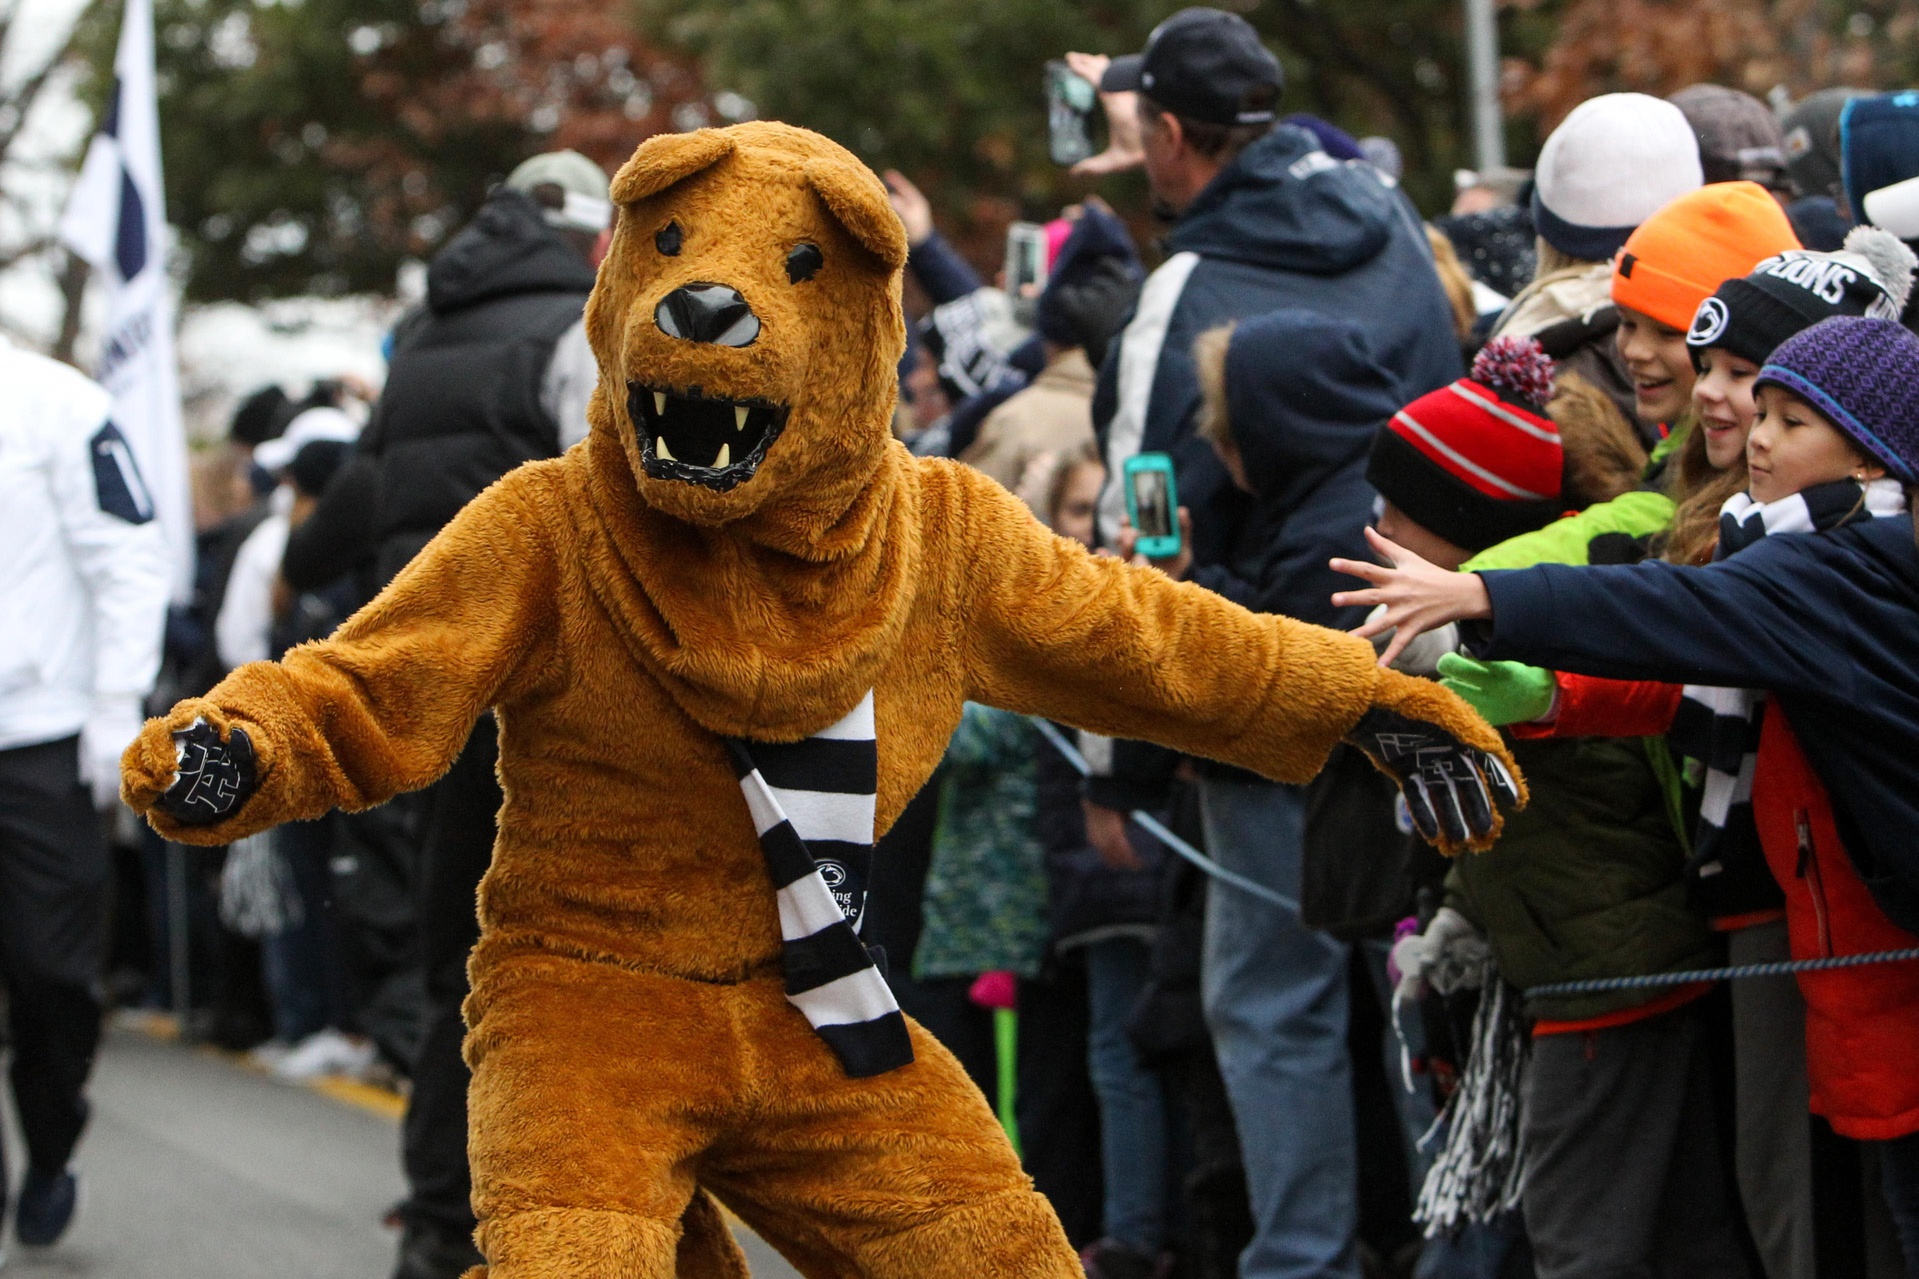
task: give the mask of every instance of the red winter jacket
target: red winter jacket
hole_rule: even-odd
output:
[[[1897,962],[1797,975],[1806,1005],[1807,1058],[1812,1110],[1828,1119],[1837,1133],[1856,1140],[1886,1140],[1919,1131],[1919,962]],[[1774,703],[1764,714],[1753,789],[1753,813],[1768,864],[1785,893],[1792,958],[1803,959],[1919,947],[1919,937],[1894,926],[1877,906],[1840,842],[1826,789],[1807,762],[1785,716]]]
[[[1618,680],[1557,671],[1556,715],[1549,724],[1511,724],[1508,729],[1521,738],[1552,736],[1646,737],[1664,735],[1670,728],[1679,708],[1683,686],[1652,681]]]
[[[1845,1137],[1881,1141],[1919,1130],[1919,961],[1798,974],[1807,1009],[1806,1030],[1811,1107]],[[1919,947],[1919,938],[1893,925],[1873,900],[1839,840],[1827,791],[1807,762],[1780,707],[1772,703],[1763,717],[1753,791],[1753,813],[1768,866],[1784,891],[1792,958],[1803,959]],[[1552,724],[1512,726],[1520,736],[1655,735],[1669,728],[1682,694],[1679,685],[1558,673],[1559,713]]]

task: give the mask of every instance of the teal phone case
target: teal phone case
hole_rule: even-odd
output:
[[[1145,453],[1126,459],[1122,475],[1128,518],[1139,535],[1135,545],[1136,552],[1152,559],[1167,559],[1180,554],[1181,540],[1177,516],[1178,500],[1172,459],[1165,453]],[[1157,522],[1168,531],[1163,535],[1148,536],[1146,530]],[[1142,489],[1146,490],[1146,502],[1158,511],[1149,509],[1142,519]]]

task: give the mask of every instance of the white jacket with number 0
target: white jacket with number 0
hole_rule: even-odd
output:
[[[169,591],[167,551],[148,492],[125,441],[110,419],[111,399],[101,387],[63,364],[18,348],[0,337],[0,750],[73,736],[102,707],[137,706],[156,680]]]

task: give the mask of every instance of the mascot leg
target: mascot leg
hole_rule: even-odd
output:
[[[725,1220],[723,1211],[709,1195],[702,1191],[695,1193],[680,1221],[680,1234],[675,1253],[674,1268],[668,1272],[677,1279],[750,1279],[746,1258]],[[463,1279],[484,1279],[509,1273],[504,1266],[489,1271],[488,1266],[479,1266],[467,1271]]]
[[[469,1093],[469,1148],[480,1249],[489,1262],[468,1279],[744,1279],[746,1264],[716,1204],[696,1190],[696,1164],[737,1104],[727,987],[673,980],[550,955],[503,958],[484,941],[472,961],[473,989],[465,1009],[470,1028],[465,1050],[474,1075]]]
[[[849,1079],[773,982],[764,982],[747,1026],[751,1125],[717,1144],[702,1163],[700,1179],[811,1279],[1083,1279],[1083,1270],[1048,1202],[1036,1192],[980,1093],[952,1055],[914,1024],[915,1063],[872,1079]]]
[[[725,1219],[724,1212],[712,1197],[703,1190],[696,1193],[681,1220],[682,1231],[676,1257],[676,1279],[750,1279],[746,1258]]]

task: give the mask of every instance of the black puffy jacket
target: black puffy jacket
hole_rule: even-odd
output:
[[[388,380],[361,446],[379,466],[378,578],[385,583],[477,493],[525,461],[554,456],[559,452],[559,428],[540,404],[543,378],[558,339],[581,318],[596,272],[545,223],[537,204],[520,192],[501,189],[429,264],[426,306],[403,320],[396,333]]]

